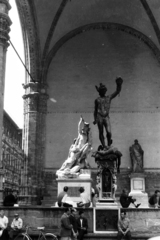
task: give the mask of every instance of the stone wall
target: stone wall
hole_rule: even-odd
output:
[[[100,142],[99,140],[97,126],[93,125],[94,100],[98,97],[98,93],[94,87],[101,82],[107,85],[109,95],[116,90],[115,77],[121,75],[124,80],[121,93],[111,102],[110,116],[113,139],[113,144],[123,153],[122,162],[122,168],[131,168],[129,152],[129,147],[133,144],[134,139],[138,139],[144,151],[144,167],[149,169],[153,167],[160,168],[160,164],[159,160],[160,156],[159,147],[160,137],[159,133],[160,111],[159,80],[160,71],[159,64],[152,51],[142,42],[129,34],[112,29],[105,30],[99,29],[94,29],[78,35],[66,42],[59,50],[56,54],[50,66],[47,79],[49,99],[48,101],[46,123],[46,143],[44,164],[46,168],[59,168],[67,157],[69,148],[77,134],[77,126],[81,113],[91,125],[93,140],[93,150],[96,150]],[[89,157],[88,160],[92,167],[96,167],[93,158]]]
[[[28,225],[34,228],[38,227],[45,226],[46,230],[54,233],[59,235],[60,225],[60,219],[65,209],[61,208],[52,208],[24,207],[20,207],[18,208],[4,208],[5,214],[9,217],[10,223],[13,218],[15,211],[16,213],[18,212],[20,216],[23,220],[24,221],[24,225]],[[143,238],[145,236],[152,236],[160,234],[160,210],[158,209],[127,209],[127,215],[130,220],[132,234],[137,236],[143,234]],[[84,213],[88,220],[89,228],[88,230],[89,234],[93,233],[93,227],[94,219],[93,210],[94,209],[90,208],[88,209],[84,209]]]

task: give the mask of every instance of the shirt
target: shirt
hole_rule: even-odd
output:
[[[18,227],[16,228],[21,229],[23,225],[23,220],[20,218],[16,219],[14,218],[11,225],[11,229],[12,228]]]
[[[87,203],[91,202],[90,201],[89,196],[87,192],[84,192],[80,194],[81,200],[84,204]]]
[[[82,229],[83,225],[83,219],[80,219],[81,227]]]
[[[8,222],[8,218],[5,216],[1,217],[0,218],[0,228],[5,229],[7,228]]]
[[[120,219],[118,222],[118,230],[123,229],[121,230],[125,230],[129,228],[130,219],[129,221],[129,219],[125,217],[124,219]]]
[[[58,200],[58,204],[61,204],[62,202],[63,197],[66,195],[66,192],[62,191],[64,192],[60,192],[57,199]]]

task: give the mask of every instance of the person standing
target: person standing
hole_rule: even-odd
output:
[[[87,218],[84,217],[84,213],[81,209],[79,212],[79,218],[77,220],[78,236],[78,239],[81,240],[83,240],[84,235],[87,234],[88,230],[88,223]]]
[[[14,218],[11,224],[11,228],[9,232],[9,235],[11,239],[16,236],[21,232],[23,225],[23,220],[20,218],[18,213],[15,213],[14,216]]]
[[[9,240],[9,236],[7,226],[8,228],[8,216],[7,218],[4,214],[4,212],[2,209],[0,212],[0,240]]]
[[[120,218],[118,222],[118,231],[117,240],[121,240],[124,236],[125,237],[129,240],[131,240],[131,235],[130,228],[129,223],[130,225],[130,220],[126,217],[126,213],[127,212],[123,211],[122,210]]]
[[[71,225],[72,224],[73,225],[72,232],[71,236],[72,240],[76,240],[78,235],[77,224],[77,220],[76,216],[77,214],[77,210],[75,208],[71,208],[71,213],[69,217]]]
[[[71,235],[73,226],[70,222],[69,215],[70,217],[70,209],[68,208],[66,208],[64,213],[61,218],[61,227],[60,232],[61,240],[71,240]]]

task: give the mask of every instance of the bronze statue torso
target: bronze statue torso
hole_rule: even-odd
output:
[[[102,117],[107,117],[109,116],[109,112],[111,100],[110,96],[104,96],[106,97],[101,97],[97,98],[97,115],[101,116]]]

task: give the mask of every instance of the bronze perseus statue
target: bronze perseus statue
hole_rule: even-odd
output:
[[[124,80],[120,77],[117,77],[116,80],[117,87],[115,92],[110,95],[105,95],[107,91],[107,90],[106,86],[101,83],[100,83],[99,87],[95,86],[100,96],[95,100],[94,116],[94,120],[93,124],[97,124],[99,132],[99,138],[102,145],[104,149],[106,148],[104,134],[104,127],[106,131],[106,136],[108,144],[108,146],[110,146],[112,141],[111,126],[109,117],[109,113],[111,101],[114,98],[120,93],[123,81]]]

